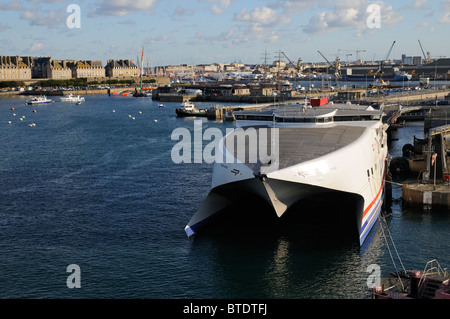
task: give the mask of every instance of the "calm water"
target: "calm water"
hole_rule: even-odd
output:
[[[235,232],[201,235],[188,239],[184,232],[184,227],[209,190],[212,168],[209,164],[173,164],[170,151],[177,141],[171,141],[171,133],[177,126],[193,130],[193,118],[177,119],[174,110],[178,103],[169,103],[163,108],[148,98],[131,98],[96,95],[86,97],[86,102],[79,106],[59,102],[40,106],[25,106],[23,97],[0,98],[0,298],[295,298],[369,298],[366,285],[368,264],[379,264],[384,275],[395,270],[379,226],[374,229],[365,245],[361,248],[355,243],[340,244],[338,239],[325,244],[302,235]],[[428,260],[437,258],[443,267],[450,267],[449,244],[450,214],[403,211],[396,200],[388,216],[385,231],[389,229],[406,269],[422,269]],[[404,144],[412,142],[413,135],[422,136],[421,127],[416,124],[397,132],[391,151],[396,156]],[[66,284],[69,274],[66,269],[69,264],[77,264],[81,270],[81,289],[69,289]],[[204,120],[203,128],[216,127],[224,130],[234,124]],[[401,190],[394,188],[394,199],[400,198]]]

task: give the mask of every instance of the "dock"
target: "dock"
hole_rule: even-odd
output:
[[[443,208],[450,208],[450,189],[449,184],[440,184],[434,185],[434,184],[412,183],[414,184],[406,183],[402,183],[402,199],[411,206],[418,208],[422,208],[425,210],[429,210]]]
[[[247,104],[227,106],[219,105],[213,106],[208,108],[208,113],[207,118],[210,120],[214,120],[235,121],[234,117],[233,112],[237,111],[252,110],[259,110],[268,107],[272,106],[287,105],[295,105],[303,102],[291,100],[292,101],[285,101],[273,103],[269,103]]]
[[[450,207],[450,125],[444,125],[429,129],[427,138],[421,142],[421,150],[416,147],[416,140],[412,149],[410,150],[411,154],[408,161],[411,170],[417,167],[416,172],[422,175],[422,179],[412,183],[406,182],[402,184],[402,201],[410,206],[421,207],[426,210],[439,209],[443,208],[448,210]],[[420,160],[420,166],[412,163],[419,163]],[[417,151],[418,154],[413,154]]]

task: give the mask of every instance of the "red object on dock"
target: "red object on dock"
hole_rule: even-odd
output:
[[[310,103],[312,107],[322,106],[326,104],[328,104],[328,97],[324,97],[322,98],[318,98],[310,99]]]

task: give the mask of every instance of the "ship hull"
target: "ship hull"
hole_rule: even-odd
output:
[[[355,81],[353,82],[359,81],[363,81],[365,82],[370,81],[374,79],[374,76],[366,75],[368,76],[362,75],[358,75],[348,76],[344,75],[343,77],[342,75],[342,80],[347,81]],[[396,76],[375,77],[375,79],[381,79],[381,78],[386,81],[409,81],[413,78],[412,77],[411,75],[394,75]]]
[[[306,218],[316,220],[319,229],[326,224],[338,225],[338,221],[345,220],[345,225],[339,224],[347,232],[353,233],[362,246],[379,215],[383,204],[385,164],[387,148],[384,132],[380,128],[380,122],[364,128],[348,127],[299,129],[295,128],[280,128],[279,133],[280,144],[278,152],[279,162],[271,166],[246,163],[242,160],[220,162],[220,159],[234,157],[223,141],[220,142],[214,166],[211,190],[200,207],[185,228],[186,234],[192,236],[217,215],[233,205],[246,202],[249,193],[266,202],[280,223],[289,218],[299,221]],[[303,208],[302,201],[314,202],[324,209],[306,212]],[[237,216],[236,224],[241,217]],[[308,144],[308,139],[312,139]]]
[[[180,109],[176,109],[176,113],[178,117],[207,117],[207,112],[200,111],[196,111],[192,112],[193,111],[188,111]]]

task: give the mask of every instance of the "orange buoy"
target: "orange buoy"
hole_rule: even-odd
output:
[[[36,110],[33,110],[33,113],[36,113]]]
[[[15,110],[14,107],[11,107],[11,110]]]

